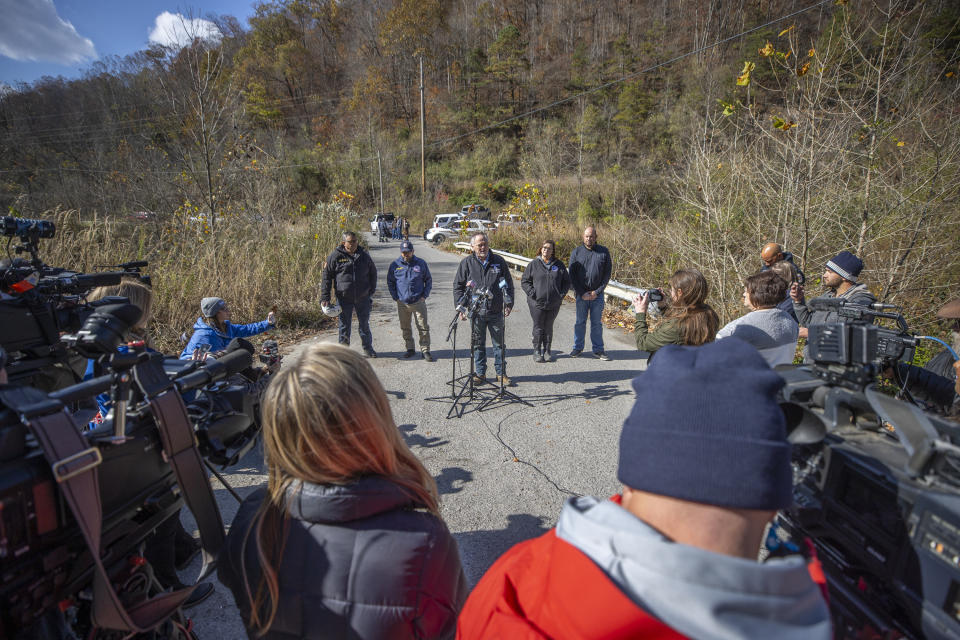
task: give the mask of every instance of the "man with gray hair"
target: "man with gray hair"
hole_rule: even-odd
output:
[[[490,251],[488,236],[480,231],[471,237],[471,254],[461,261],[455,277],[453,289],[455,306],[463,299],[465,293],[469,295],[482,295],[484,299],[473,319],[472,349],[475,368],[474,384],[481,384],[485,382],[487,360],[486,355],[486,335],[489,331],[494,352],[495,369],[500,382],[509,387],[511,382],[505,371],[505,360],[503,356],[504,320],[512,311],[514,296],[514,285],[506,260]],[[461,312],[461,320],[467,320],[466,315]]]

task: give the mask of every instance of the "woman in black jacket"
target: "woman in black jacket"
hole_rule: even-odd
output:
[[[369,364],[357,353],[341,345],[322,343],[309,347],[293,365],[280,371],[265,392],[262,407],[265,455],[268,466],[268,483],[245,499],[232,525],[219,561],[219,578],[232,592],[250,636],[284,640],[298,638],[452,638],[467,589],[455,542],[438,513],[438,495],[434,480],[404,442],[394,422],[386,394]]]
[[[563,262],[555,258],[555,241],[546,239],[542,244],[539,256],[528,264],[521,279],[521,285],[526,295],[533,322],[533,333],[534,361],[539,362],[552,361],[551,347],[553,334],[553,326],[563,299],[571,287],[570,276]]]

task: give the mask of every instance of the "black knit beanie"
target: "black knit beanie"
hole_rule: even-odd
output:
[[[670,345],[661,348],[648,369],[633,381],[637,399],[621,430],[618,479],[630,488],[689,501],[725,507],[774,510],[792,505],[792,471],[784,417],[775,397],[784,383],[781,377],[773,372],[755,348],[734,337],[695,347]]]

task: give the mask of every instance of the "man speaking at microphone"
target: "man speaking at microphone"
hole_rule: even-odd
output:
[[[514,286],[506,260],[490,251],[488,236],[484,233],[475,233],[471,239],[471,254],[462,260],[458,268],[453,285],[454,305],[458,304],[468,292],[468,283],[472,284],[472,295],[483,297],[473,319],[472,345],[475,368],[474,384],[482,384],[485,380],[487,359],[486,354],[486,332],[490,334],[498,383],[508,386],[512,383],[506,375],[502,345],[504,338],[504,320],[512,310],[514,295]],[[460,319],[467,320],[466,314],[461,310]]]

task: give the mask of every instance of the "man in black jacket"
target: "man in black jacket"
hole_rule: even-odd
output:
[[[609,251],[603,246],[596,243],[597,233],[593,226],[585,228],[583,235],[583,244],[574,249],[570,257],[569,271],[576,302],[576,318],[574,330],[574,345],[570,353],[570,357],[578,357],[583,351],[585,344],[586,323],[589,314],[591,346],[594,356],[602,360],[610,360],[604,350],[602,334],[602,313],[604,306],[604,290],[611,277],[612,271],[612,261]]]
[[[499,381],[508,386],[512,383],[505,373],[505,365],[501,347],[504,337],[504,319],[512,311],[514,296],[514,285],[506,260],[490,251],[488,236],[484,233],[475,233],[471,239],[472,254],[462,260],[456,274],[453,288],[455,305],[461,302],[465,293],[473,295],[484,294],[485,298],[473,320],[473,329],[475,333],[472,338],[475,373],[474,384],[483,384],[486,372],[486,334],[489,330],[495,361],[495,368]],[[467,320],[466,314],[461,311],[460,320]]]
[[[364,355],[370,358],[376,357],[372,342],[372,335],[369,324],[369,318],[372,306],[372,296],[375,290],[377,281],[377,269],[369,253],[360,247],[357,235],[349,230],[342,235],[342,243],[335,248],[328,258],[323,272],[321,290],[321,307],[330,306],[331,286],[335,289],[337,301],[342,309],[338,319],[339,343],[346,345],[350,344],[352,314],[356,311],[358,328]]]

